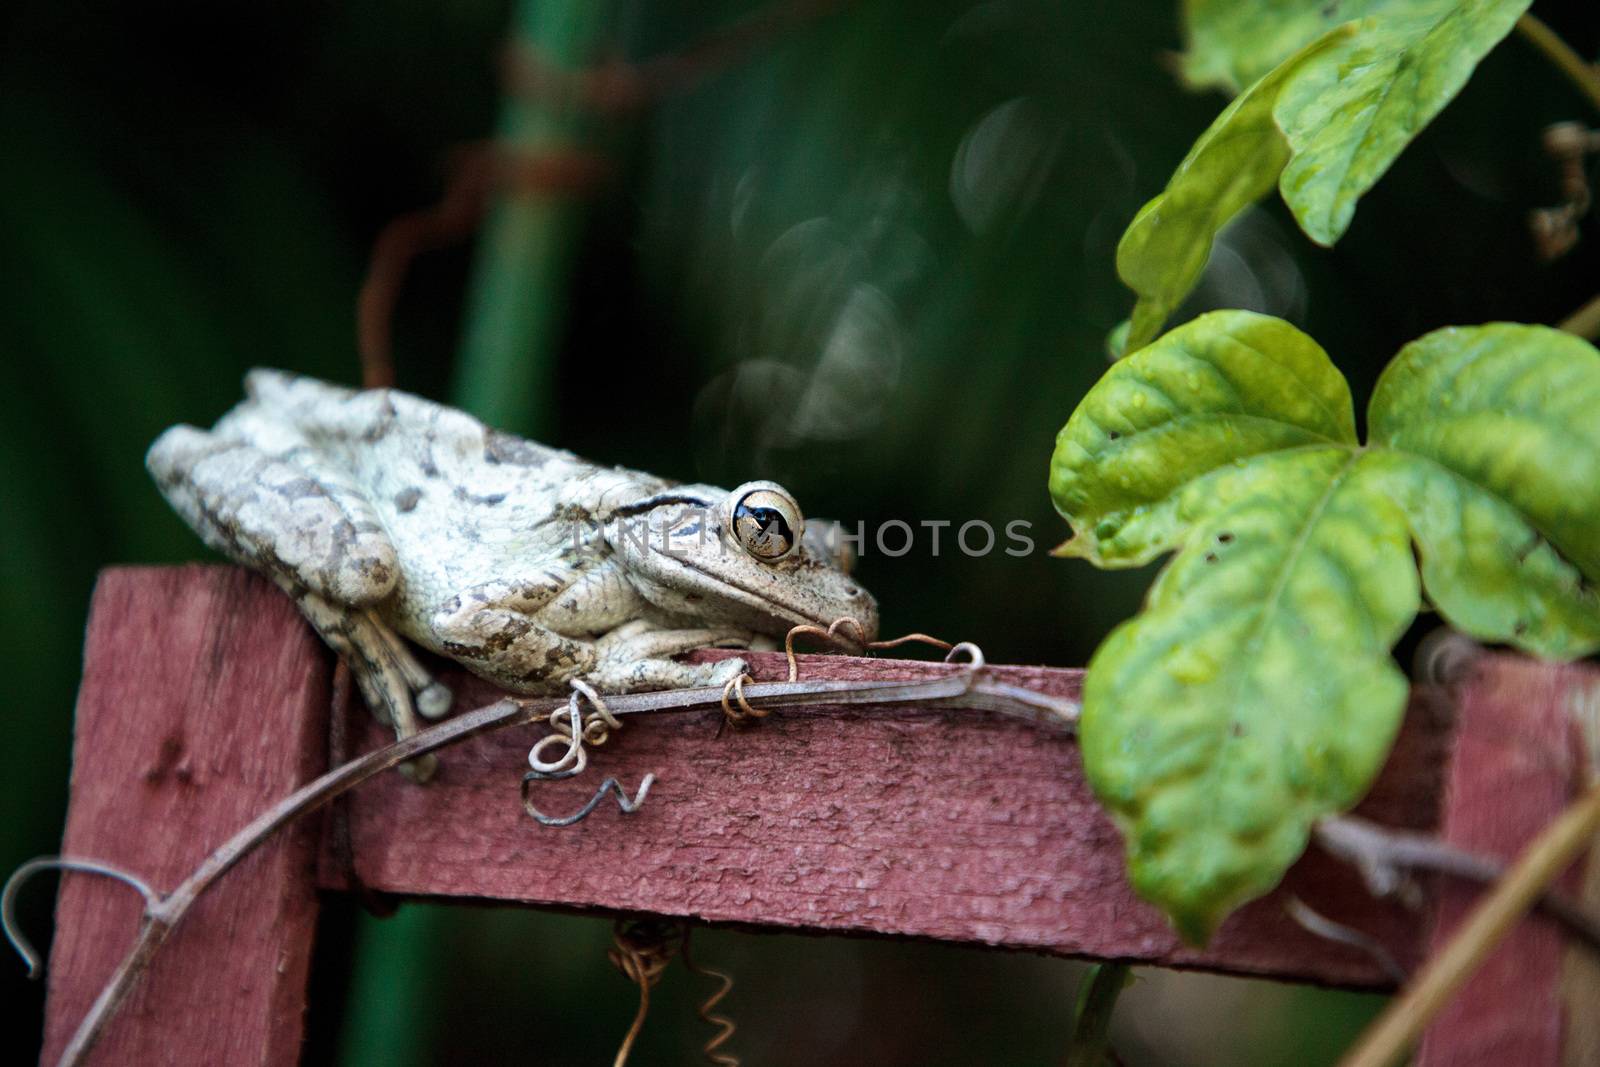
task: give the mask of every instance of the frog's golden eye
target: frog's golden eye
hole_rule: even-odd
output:
[[[797,503],[780,487],[770,482],[752,482],[740,487],[732,495],[735,502],[730,518],[731,531],[740,546],[750,555],[763,562],[776,562],[790,556],[799,546],[804,529],[804,522]]]

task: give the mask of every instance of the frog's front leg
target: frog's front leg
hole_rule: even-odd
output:
[[[456,596],[431,618],[432,645],[477,673],[517,692],[561,692],[574,677],[611,692],[721,685],[745,670],[742,661],[695,665],[678,663],[669,658],[693,648],[719,644],[747,645],[753,635],[734,628],[660,629],[635,618],[644,605],[616,586],[605,573],[591,572],[571,581],[572,575],[543,574],[533,581],[495,581]],[[597,639],[586,635],[603,630]],[[569,636],[574,629],[585,636]]]
[[[748,631],[730,628],[656,629],[640,620],[620,625],[596,640],[596,663],[584,679],[602,691],[629,692],[679,688],[721,687],[748,670],[744,660],[735,658],[707,664],[685,664],[670,658],[697,648],[715,646],[748,647],[755,636]]]
[[[597,659],[592,642],[565,636],[535,620],[539,601],[549,599],[527,583],[492,582],[460,594],[430,617],[426,643],[470,669],[512,691],[527,693],[562,691],[570,678],[586,676]]]

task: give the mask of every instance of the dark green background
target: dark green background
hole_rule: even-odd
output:
[[[1173,2],[862,0],[633,119],[604,122],[593,136],[616,173],[578,202],[550,387],[510,399],[519,421],[592,458],[725,485],[758,476],[783,479],[812,513],[859,519],[1031,521],[1039,550],[1026,558],[865,554],[858,573],[881,600],[886,633],[917,629],[981,641],[991,660],[1082,664],[1109,627],[1134,611],[1149,574],[1104,574],[1042,554],[1065,533],[1044,493],[1052,436],[1104,365],[1103,337],[1131,305],[1111,266],[1116,237],[1223,103],[1179,89],[1163,58],[1180,44]],[[231,5],[13,1],[0,16],[0,501],[0,646],[9,701],[0,868],[57,847],[68,775],[70,722],[86,603],[98,567],[204,555],[147,482],[140,458],[155,434],[174,421],[210,422],[236,399],[242,370],[258,363],[354,381],[353,301],[370,245],[383,222],[437,198],[451,148],[494,129],[499,95],[493,58],[510,16],[507,3],[469,0]],[[1585,117],[1583,102],[1521,41],[1510,39],[1365,202],[1337,251],[1315,249],[1274,201],[1233,229],[1192,307],[1247,305],[1289,316],[1322,340],[1364,399],[1379,367],[1402,342],[1434,326],[1498,319],[1553,322],[1592,295],[1600,274],[1594,240],[1552,265],[1535,259],[1523,217],[1558,194],[1537,138],[1548,121]],[[631,990],[604,962],[605,919],[413,906],[383,923],[334,904],[320,938],[308,1063],[606,1063],[634,1008]],[[738,1049],[753,1063],[1042,1063],[1060,1056],[1077,968],[1073,963],[909,944],[711,933],[699,938],[700,956],[737,972]],[[1126,1062],[1327,1062],[1372,1008],[1372,999],[1221,980],[1154,976],[1130,993],[1117,1022]],[[396,321],[401,385],[448,398],[472,252],[466,244],[420,261]],[[617,3],[600,51],[637,58],[679,46],[748,4]],[[681,976],[666,983],[635,1062],[689,1064],[699,1033]],[[1590,56],[1600,31],[1592,4],[1538,4],[1536,10]],[[41,993],[5,964],[3,996],[37,1020]],[[48,925],[49,893],[41,884],[23,902],[30,930]]]

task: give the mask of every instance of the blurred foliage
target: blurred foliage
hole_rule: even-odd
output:
[[[725,484],[763,475],[784,480],[813,514],[860,519],[1031,521],[1037,553],[972,559],[956,551],[863,554],[860,576],[882,601],[887,632],[921,629],[979,640],[993,661],[1082,663],[1113,624],[1133,613],[1148,573],[1101,573],[1042,553],[1065,534],[1044,489],[1052,436],[1104,366],[1103,339],[1129,308],[1112,266],[1117,237],[1222,104],[1180,90],[1163,60],[1181,44],[1171,0],[861,0],[603,134],[617,176],[584,199],[548,396],[533,397],[549,440],[600,460]],[[262,363],[354,382],[353,301],[367,251],[384,221],[437,199],[451,149],[494,130],[499,112],[495,54],[512,12],[501,0],[292,1],[268,6],[15,0],[0,13],[0,345],[8,372],[0,429],[6,523],[0,641],[13,699],[0,866],[56,848],[67,784],[70,719],[84,615],[98,567],[203,555],[147,482],[141,453],[166,424],[211,421],[236,399],[243,368]],[[1537,144],[1544,123],[1583,116],[1582,103],[1538,57],[1513,41],[1501,46],[1370,196],[1337,251],[1310,248],[1277,203],[1249,210],[1226,233],[1181,317],[1218,305],[1286,316],[1336,352],[1361,401],[1388,352],[1436,325],[1499,318],[1549,323],[1587,299],[1600,262],[1592,235],[1566,260],[1538,263],[1523,218],[1558,197],[1558,177]],[[634,1007],[633,993],[603,960],[608,925],[600,919],[414,905],[381,922],[332,904],[320,941],[308,1063],[606,1062]],[[700,939],[701,959],[736,971],[737,1048],[753,1062],[1037,1063],[1060,1055],[1078,969],[1058,961],[909,944],[712,933]],[[1128,1062],[1328,1062],[1372,1001],[1283,987],[1157,975],[1125,995],[1114,1038]],[[448,396],[472,250],[425,256],[407,283],[396,324],[400,383],[423,395]],[[751,3],[619,2],[601,54],[642,57],[677,48]],[[686,1010],[689,983],[668,979],[637,1062],[692,1062],[700,1026]],[[1535,8],[1584,53],[1594,55],[1600,23],[1589,3]],[[7,1002],[37,1011],[40,991],[5,969]],[[37,886],[23,903],[29,930],[48,926],[48,892]]]

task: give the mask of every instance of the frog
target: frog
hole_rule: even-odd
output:
[[[275,582],[346,665],[370,709],[402,739],[449,712],[454,697],[410,646],[420,646],[517,695],[556,695],[581,684],[601,694],[729,685],[749,670],[742,656],[692,664],[677,657],[699,647],[770,648],[795,626],[857,620],[836,632],[835,643],[856,650],[877,636],[878,604],[850,573],[848,545],[835,523],[807,522],[793,496],[778,483],[755,479],[728,490],[596,463],[488,426],[462,411],[392,388],[356,389],[284,371],[257,369],[246,374],[244,399],[206,431],[187,424],[169,427],[149,448],[145,463],[163,497],[211,549]],[[432,773],[430,765],[412,765],[413,778]]]

